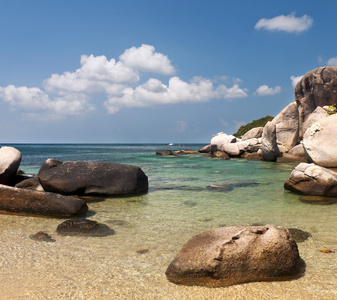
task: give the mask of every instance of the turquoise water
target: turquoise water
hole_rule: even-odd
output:
[[[88,218],[107,224],[116,231],[116,235],[103,238],[63,237],[56,234],[55,229],[62,220],[50,218],[6,215],[0,215],[2,245],[0,247],[0,265],[7,271],[0,274],[0,285],[7,298],[69,299],[175,299],[335,299],[337,295],[337,280],[336,253],[324,254],[319,249],[337,250],[336,215],[337,204],[329,205],[314,205],[302,203],[299,196],[284,190],[283,185],[295,165],[252,161],[241,159],[225,160],[208,158],[204,155],[160,156],[154,155],[158,149],[180,150],[187,148],[198,149],[205,145],[157,145],[153,144],[133,145],[86,144],[82,145],[37,145],[18,144],[12,145],[21,151],[23,156],[20,168],[27,173],[36,174],[46,158],[81,161],[105,161],[136,165],[140,166],[149,178],[149,193],[139,196],[106,198],[99,202],[89,202]],[[168,265],[185,242],[194,235],[208,229],[222,226],[272,224],[289,228],[296,228],[309,232],[312,236],[304,242],[298,244],[300,254],[306,263],[306,274],[299,279],[287,282],[253,283],[226,288],[212,289],[201,287],[185,287],[172,284],[167,281],[164,273]],[[44,243],[32,241],[28,236],[42,230],[47,232],[55,239],[56,243]],[[210,185],[226,186],[226,189],[211,189]],[[144,254],[139,254],[139,250],[146,250]]]

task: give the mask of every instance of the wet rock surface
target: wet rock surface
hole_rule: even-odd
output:
[[[31,239],[36,241],[47,242],[55,242],[55,239],[54,239],[48,234],[44,232],[40,231],[35,234],[30,236]]]

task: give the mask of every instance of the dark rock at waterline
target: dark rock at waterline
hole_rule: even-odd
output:
[[[301,196],[299,199],[301,202],[309,204],[318,205],[328,205],[337,203],[337,199],[336,197],[332,197],[314,196],[309,196],[305,195],[307,196]]]
[[[59,225],[56,230],[58,234],[68,236],[83,236],[98,237],[102,237],[112,235],[116,232],[108,226],[104,224],[98,223],[98,222],[86,219],[72,219],[64,222]]]
[[[183,204],[187,205],[185,206],[193,207],[199,204],[197,202],[188,200],[189,201],[184,201]]]
[[[70,217],[86,213],[88,209],[86,202],[78,198],[51,193],[40,192],[27,189],[23,189],[4,185],[0,185],[0,210],[18,214],[34,214],[58,217]]]
[[[207,186],[207,189],[222,192],[227,192],[231,191],[235,188],[247,187],[260,185],[260,183],[248,181],[240,181],[232,180],[234,181],[230,181],[223,183],[225,184],[218,185],[214,184]]]
[[[18,171],[20,164],[22,156],[21,152],[15,148],[6,146],[4,146],[0,148],[0,184],[10,184],[14,179]]]
[[[229,155],[225,152],[221,151],[215,151],[212,155],[212,157],[217,158],[225,159],[225,160],[229,159]]]
[[[61,161],[50,158],[46,160],[40,168],[38,173],[38,177],[43,171],[45,171],[58,166],[62,164],[63,162]]]
[[[160,155],[165,156],[174,155],[172,151],[170,150],[158,150],[156,153],[156,155]]]
[[[31,239],[36,241],[51,242],[55,242],[55,239],[54,239],[48,234],[44,232],[40,231],[35,234],[30,236]]]
[[[211,151],[211,145],[207,145],[203,147],[198,150],[199,153],[210,153]]]
[[[37,177],[30,177],[32,178],[28,178],[16,184],[15,187],[20,188],[34,190],[38,190],[39,186],[40,187],[42,191],[42,186],[41,186],[39,181]]]
[[[300,229],[294,228],[288,228],[288,229],[294,240],[298,243],[303,242],[308,239],[308,238],[312,236],[309,232],[304,231]]]
[[[282,227],[278,227],[271,225],[264,226],[254,226],[250,227],[242,226],[235,226],[212,229],[204,232],[191,238],[178,253],[166,270],[166,275],[169,281],[177,284],[192,285],[201,285],[213,287],[228,286],[245,282],[289,279],[289,275],[294,277],[300,273],[302,260],[301,260],[296,243],[287,229]]]
[[[58,193],[66,195],[119,195],[134,194],[148,191],[148,178],[142,170],[136,166],[105,162],[80,162],[68,161],[41,172],[38,178],[44,190],[46,191]]]

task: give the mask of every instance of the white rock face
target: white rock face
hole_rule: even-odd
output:
[[[254,128],[253,128],[247,132],[242,136],[242,141],[243,141],[254,138],[260,138],[262,136],[263,128],[264,127],[256,127]]]
[[[230,143],[234,143],[238,140],[237,139],[236,137],[232,135],[228,135],[222,132],[220,132],[212,137],[211,142],[211,146],[216,146],[218,149],[219,150],[223,151],[222,148],[223,145]]]
[[[6,146],[4,146],[0,148],[0,184],[8,184],[11,179],[15,176],[18,170],[21,160],[22,156],[20,151],[15,148]]]
[[[334,114],[319,121],[312,124],[306,131],[302,142],[307,158],[308,162],[312,162],[318,165],[325,167],[337,167],[337,114]]]

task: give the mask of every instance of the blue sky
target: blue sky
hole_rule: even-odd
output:
[[[232,135],[240,125],[267,115],[275,116],[294,99],[294,83],[309,70],[326,65],[337,65],[337,1],[251,1],[147,0],[100,1],[0,0],[0,143],[168,143],[208,143],[213,134],[222,131]]]

